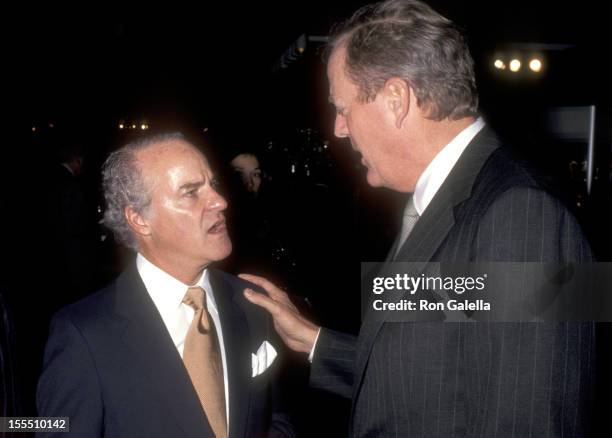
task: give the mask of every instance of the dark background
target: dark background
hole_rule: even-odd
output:
[[[333,138],[333,111],[329,103],[321,43],[309,42],[304,53],[285,60],[287,68],[277,68],[282,56],[300,35],[326,36],[331,25],[367,2],[201,3],[197,8],[174,5],[132,7],[104,5],[96,8],[37,6],[5,11],[2,22],[2,46],[4,125],[1,189],[3,268],[1,285],[15,318],[22,414],[33,414],[33,392],[40,365],[39,347],[47,336],[42,327],[51,309],[36,310],[41,295],[62,294],[45,284],[45,215],[40,201],[46,191],[45,171],[52,165],[57,147],[68,138],[86,150],[88,167],[84,179],[93,215],[103,206],[99,197],[99,167],[109,151],[142,132],[119,128],[119,123],[150,126],[148,131],[181,130],[203,146],[222,175],[233,152],[242,149],[259,150],[270,186],[277,186],[275,211],[283,220],[289,254],[274,267],[264,266],[260,270],[290,288],[308,313],[329,327],[355,331],[359,324],[358,303],[359,262],[383,258],[397,230],[403,198],[388,191],[368,188],[358,158],[345,143]],[[609,20],[603,2],[542,2],[525,0],[490,2],[437,0],[429,3],[465,28],[475,60],[483,114],[491,125],[557,181],[567,201],[582,222],[600,259],[610,256],[609,208],[610,130],[611,87],[609,83]],[[584,158],[584,142],[561,141],[550,133],[545,120],[551,107],[597,105],[597,178],[591,198],[585,195],[582,181],[570,181],[567,172],[568,160]],[[297,403],[303,407],[314,400],[322,407],[323,419],[313,422],[310,416],[299,420],[306,436],[327,430],[330,436],[342,435],[347,405],[321,394],[305,393]],[[491,68],[495,54],[512,53],[542,55],[545,65],[541,75],[511,74]],[[94,287],[112,278],[125,263],[114,251],[101,247]],[[293,358],[297,376],[305,377],[297,358]],[[279,271],[288,264],[294,267],[290,277]]]

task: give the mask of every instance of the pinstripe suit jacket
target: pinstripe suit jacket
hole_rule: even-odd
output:
[[[401,437],[503,437],[584,436],[586,432],[594,366],[594,323],[453,323],[427,322],[381,323],[365,316],[358,338],[324,329],[319,336],[311,372],[311,385],[352,398],[351,435],[358,437],[382,436]],[[470,143],[400,250],[396,260],[419,262],[534,262],[591,261],[591,252],[576,221],[559,200],[549,193],[530,169],[512,157],[488,128],[484,128]]]

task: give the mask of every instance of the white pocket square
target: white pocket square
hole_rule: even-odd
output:
[[[256,354],[252,354],[252,377],[258,376],[264,372],[267,368],[271,366],[277,355],[275,350],[269,342],[264,341],[258,349]]]

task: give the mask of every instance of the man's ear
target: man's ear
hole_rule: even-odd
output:
[[[141,236],[147,236],[151,234],[151,231],[148,223],[142,215],[136,211],[130,206],[129,206],[124,209],[124,214],[127,222],[130,227],[135,234]]]
[[[392,113],[394,117],[395,126],[399,129],[406,118],[410,108],[411,94],[412,90],[405,80],[397,77],[392,77],[386,81],[384,88],[384,94],[388,108]]]

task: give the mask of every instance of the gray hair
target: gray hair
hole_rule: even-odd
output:
[[[144,137],[130,143],[111,153],[102,166],[102,183],[106,205],[104,216],[104,225],[113,232],[118,242],[133,249],[138,250],[137,242],[125,217],[125,208],[129,206],[141,214],[145,214],[151,202],[151,194],[144,181],[136,159],[136,152],[158,144],[177,140],[186,141],[182,133],[175,132],[159,134]]]
[[[424,3],[417,0],[388,0],[383,2],[362,7],[349,19],[334,29],[330,44],[330,52],[339,47],[346,48],[345,72],[359,88],[359,100],[366,102],[373,100],[389,78],[396,77],[404,79],[415,91],[418,106],[428,111],[428,117],[434,120],[457,119],[478,114],[478,100],[473,61],[463,34],[457,26]]]

